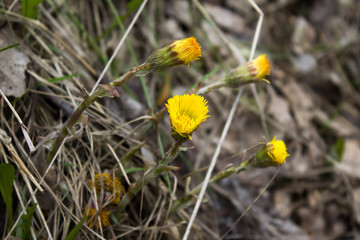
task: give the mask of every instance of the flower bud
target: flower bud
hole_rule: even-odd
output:
[[[148,58],[145,64],[147,65],[146,69],[150,72],[154,71],[157,72],[164,71],[174,66],[179,66],[184,64],[188,64],[194,60],[198,60],[201,55],[201,50],[199,45],[194,37],[184,39],[175,41],[168,45],[160,49],[153,52]]]
[[[290,156],[287,152],[287,149],[285,143],[281,140],[276,140],[275,136],[272,141],[268,143],[264,144],[266,145],[261,149],[257,151],[255,164],[253,163],[256,167],[260,167],[277,166],[281,165],[285,162],[287,157]]]
[[[268,80],[264,79],[264,77],[270,74],[270,63],[267,58],[265,54],[263,54],[251,61],[246,63],[239,66],[233,70],[227,75],[225,77],[223,81],[224,81],[226,86],[231,87],[238,87],[242,85],[254,82],[263,80],[264,81],[269,82]]]
[[[253,157],[241,164],[241,168],[244,169],[248,170],[254,168],[263,168],[273,166],[277,166],[281,165],[285,162],[287,157],[290,156],[287,152],[287,149],[285,143],[281,140],[276,140],[275,136],[272,141],[268,143],[265,143],[264,147],[257,151],[255,156]]]

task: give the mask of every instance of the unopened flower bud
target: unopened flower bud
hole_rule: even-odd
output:
[[[265,144],[264,147],[257,151],[255,156],[250,159],[247,161],[241,164],[241,167],[248,170],[254,168],[263,168],[273,166],[277,166],[281,165],[285,162],[287,157],[290,156],[287,152],[287,149],[285,143],[281,140],[276,140],[275,136],[272,141],[268,143]]]
[[[253,60],[239,66],[230,72],[224,79],[225,85],[231,87],[238,87],[242,85],[263,80],[264,81],[269,82],[268,80],[264,79],[264,77],[270,74],[270,63],[267,58],[265,54],[260,55],[260,56]]]
[[[179,66],[184,64],[188,64],[194,60],[198,60],[201,55],[201,50],[199,45],[194,37],[190,37],[185,39],[175,41],[168,45],[160,49],[153,52],[147,59],[146,63],[146,68],[142,72],[146,74],[153,71],[157,72],[164,71],[170,68],[170,67]]]

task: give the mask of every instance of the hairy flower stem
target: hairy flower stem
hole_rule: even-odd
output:
[[[82,113],[92,104],[99,98],[106,97],[104,96],[112,97],[116,96],[117,92],[116,93],[115,87],[119,87],[123,85],[129,81],[133,77],[137,76],[136,72],[137,73],[144,69],[148,67],[146,63],[141,65],[133,68],[119,78],[109,83],[104,85],[100,85],[96,91],[91,95],[87,95],[85,98],[71,116],[67,123],[61,130],[59,135],[53,144],[47,158],[48,162],[52,161],[56,153],[62,144],[65,138],[70,135],[72,127],[79,121]]]
[[[239,78],[237,83],[232,84],[226,83],[224,79],[218,81],[203,87],[202,87],[196,91],[195,92],[196,94],[203,95],[210,93],[212,91],[225,87],[238,88],[245,85],[253,83],[257,83],[260,81],[267,81],[263,79],[261,80],[248,80],[241,82],[241,78]]]
[[[218,81],[203,87],[199,89],[196,93],[197,94],[204,95],[216,89],[226,86],[224,82]]]
[[[178,211],[187,207],[193,204],[193,203],[197,198],[196,194],[197,195],[200,191],[202,186],[202,183],[201,183],[190,191],[190,192],[185,193],[185,196],[175,201],[172,206],[170,212],[171,215],[178,212]],[[242,165],[235,167],[231,167],[219,173],[210,179],[209,183],[212,183],[231,176],[232,175],[239,172],[247,170],[247,169],[243,167],[243,163]]]
[[[183,142],[179,141],[178,141],[173,144],[165,155],[165,156],[158,164],[158,165],[146,173],[145,174],[143,178],[138,179],[136,183],[132,186],[130,186],[127,192],[123,195],[121,200],[117,207],[117,213],[121,213],[125,208],[137,194],[138,192],[142,190],[145,185],[146,185],[152,180],[156,178],[162,173],[171,170],[178,169],[167,165],[171,162],[176,158],[179,152],[180,147]]]

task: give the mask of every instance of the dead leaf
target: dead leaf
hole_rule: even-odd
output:
[[[209,4],[205,3],[204,6],[205,8],[214,19],[217,24],[219,24],[219,26],[231,31],[238,31],[242,30],[246,28],[245,21],[239,15],[235,14],[228,9],[220,7],[217,5]]]
[[[359,141],[352,139],[346,139],[345,142],[345,149],[343,159],[337,166],[338,168],[347,174],[354,177],[360,178],[360,157],[359,159],[360,153],[360,145]]]
[[[25,70],[29,60],[28,56],[24,53],[23,53],[19,47],[14,47],[16,48],[11,48],[4,51],[0,52],[0,89],[4,92],[6,96],[10,96],[19,97],[25,93]],[[5,27],[0,33],[0,50],[11,45],[15,43],[9,40],[9,36],[11,36],[11,32]]]

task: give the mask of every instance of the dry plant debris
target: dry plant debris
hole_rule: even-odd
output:
[[[171,0],[43,1],[27,16],[21,8],[24,1],[0,1],[0,54],[0,88],[3,94],[0,99],[0,164],[11,164],[16,168],[12,194],[14,221],[13,230],[2,194],[0,198],[0,239],[12,236],[25,239],[16,229],[29,230],[27,237],[34,239],[65,239],[73,229],[78,231],[76,239],[182,239],[202,182],[239,87],[245,84],[256,82],[260,106],[246,85],[219,157],[212,181],[191,231],[190,239],[358,239],[360,235],[360,61],[359,48],[360,3],[355,0],[330,0],[308,1],[292,0],[256,1],[265,16],[255,57],[266,54],[267,66],[262,57],[239,67],[237,60],[248,58],[258,16],[248,1],[224,0],[207,0],[201,1]],[[173,120],[168,118],[165,105],[172,96],[187,94],[204,93],[210,116],[194,131],[186,131],[173,143],[171,128],[176,131]],[[51,164],[47,160],[53,142],[81,102],[88,97],[99,79],[105,97],[96,100],[66,131],[65,141],[61,141]],[[261,149],[268,152],[257,157],[270,162],[280,151],[282,156],[290,154],[285,164],[279,167],[261,168],[244,171],[244,164]],[[148,60],[152,63],[153,73],[144,72],[121,88],[110,87],[109,83]],[[173,41],[191,37],[191,44],[172,46]],[[194,38],[202,48],[189,54],[187,46],[195,47]],[[274,135],[286,144],[285,150],[273,139]],[[150,55],[165,46],[169,47],[157,53],[170,55]],[[270,137],[261,121],[263,114]],[[29,229],[23,223],[29,218]],[[32,143],[36,150],[29,151]],[[86,214],[89,219],[81,221]],[[121,41],[126,31],[127,38]],[[164,61],[157,65],[153,61]]]

